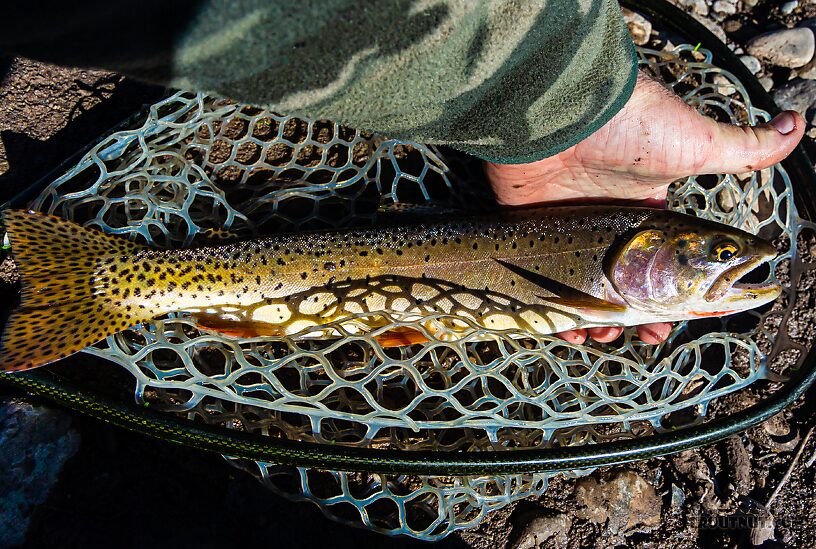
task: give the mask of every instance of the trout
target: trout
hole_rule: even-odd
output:
[[[30,211],[7,210],[2,215],[22,281],[21,303],[6,322],[0,346],[0,370],[20,371],[51,363],[123,330],[173,312],[189,312],[201,328],[240,338],[307,335],[342,336],[333,323],[346,321],[360,332],[371,331],[384,346],[415,344],[444,332],[445,337],[476,330],[512,330],[516,333],[550,334],[580,327],[623,326],[725,315],[761,306],[776,299],[782,290],[777,283],[746,284],[738,280],[778,253],[771,244],[739,229],[675,212],[654,209],[589,206],[506,211],[489,217],[463,217],[383,227],[279,235],[223,245],[171,250],[154,249],[55,217]],[[406,328],[386,329],[381,312],[415,315],[419,323]]]

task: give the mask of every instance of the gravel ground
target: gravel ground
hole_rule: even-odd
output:
[[[579,480],[556,477],[543,497],[522,502],[496,512],[477,529],[449,537],[440,547],[604,547],[615,545],[638,547],[815,546],[816,534],[810,526],[816,517],[816,466],[807,466],[816,449],[816,436],[804,442],[815,424],[812,392],[795,407],[743,435],[706,449],[625,466],[605,468]],[[208,547],[245,544],[301,547],[330,544],[335,547],[420,546],[419,542],[389,538],[327,522],[312,505],[290,503],[269,493],[252,479],[226,465],[220,458],[132,435],[88,419],[62,414],[57,422],[73,445],[57,482],[31,516],[23,546],[31,546],[105,546]],[[0,60],[0,202],[41,176],[144,103],[155,100],[162,91],[105,72],[63,69],[23,60]],[[726,40],[782,106],[799,110],[812,122],[816,121],[816,64],[813,60],[816,2],[769,0],[674,0]],[[815,332],[813,276],[804,279],[793,332],[809,345]],[[724,398],[715,411],[720,414],[741,409],[768,394],[756,389]],[[10,286],[0,287],[0,310],[11,301]],[[634,20],[634,35],[649,38],[648,28]],[[32,453],[30,468],[39,467],[38,455]],[[809,127],[809,139],[816,138],[816,128]],[[792,474],[782,481],[793,462]],[[812,242],[802,244],[816,250]]]

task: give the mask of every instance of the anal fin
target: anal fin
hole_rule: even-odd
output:
[[[424,343],[430,340],[421,331],[408,327],[398,327],[387,330],[373,337],[383,348],[389,348],[407,346]]]

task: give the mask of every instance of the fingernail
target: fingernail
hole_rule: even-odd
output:
[[[773,118],[770,123],[780,134],[787,135],[795,129],[795,120],[793,116],[790,112],[785,111]]]

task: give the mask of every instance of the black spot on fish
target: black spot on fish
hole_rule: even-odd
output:
[[[688,265],[688,257],[684,254],[680,254],[682,255],[678,255],[678,262],[682,265]]]

